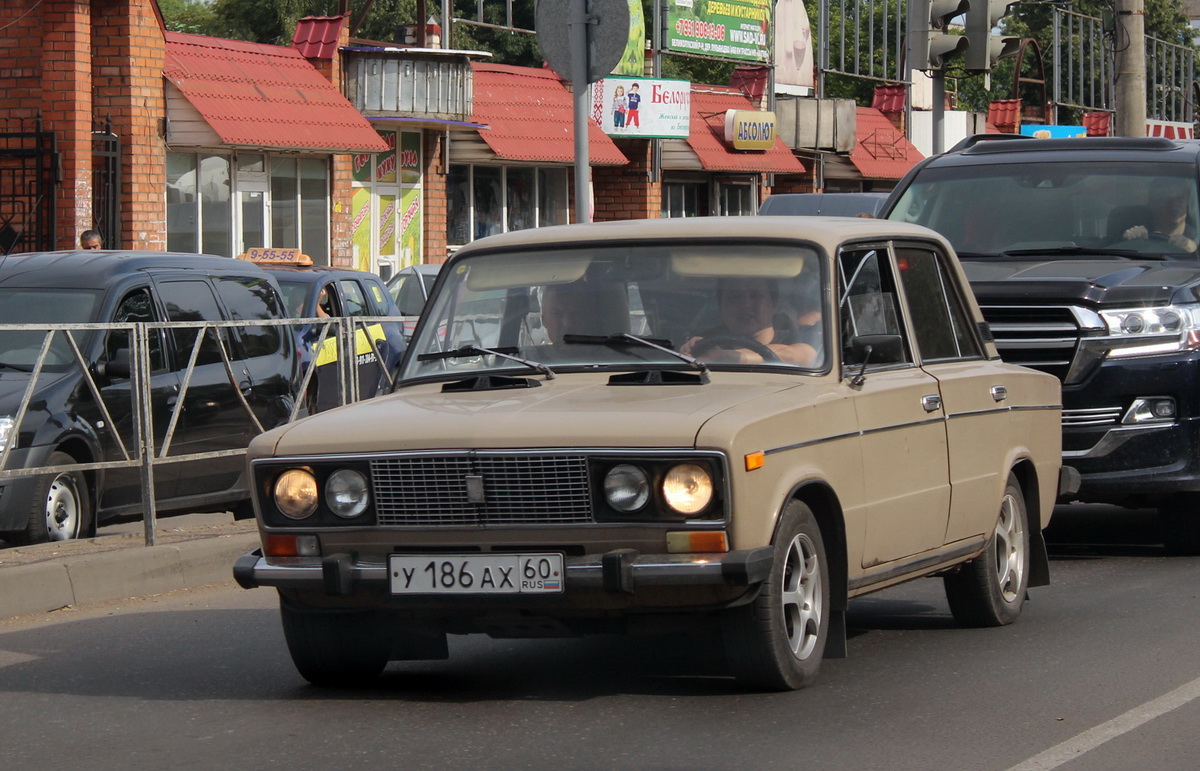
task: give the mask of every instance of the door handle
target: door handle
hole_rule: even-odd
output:
[[[927,412],[933,412],[939,410],[942,405],[941,395],[933,394],[923,396],[921,400],[923,409]]]
[[[991,393],[993,400],[997,402],[1004,401],[1008,396],[1007,388],[1002,385],[995,385],[991,387]]]

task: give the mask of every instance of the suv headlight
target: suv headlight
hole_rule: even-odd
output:
[[[13,418],[8,416],[0,417],[0,453],[4,450],[8,443],[12,434],[14,425]]]
[[[1188,304],[1104,311],[1099,312],[1106,325],[1111,345],[1109,357],[1122,357],[1172,353],[1200,349],[1200,305]]]

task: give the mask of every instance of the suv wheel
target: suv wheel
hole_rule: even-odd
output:
[[[774,548],[774,560],[770,575],[753,602],[725,612],[722,627],[727,658],[738,680],[750,687],[772,690],[787,690],[805,687],[815,679],[822,659],[829,626],[830,591],[828,565],[820,529],[809,507],[800,501],[791,501],[784,509]]]
[[[951,611],[956,621],[963,626],[980,627],[1000,626],[1012,623],[1020,614],[1028,585],[1030,565],[1030,550],[1025,503],[1019,481],[1010,474],[1002,499],[994,530],[983,553],[954,572],[944,576],[944,586]]]

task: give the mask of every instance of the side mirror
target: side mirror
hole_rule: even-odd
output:
[[[101,378],[114,378],[127,379],[131,377],[131,353],[129,348],[120,348],[113,351],[108,361],[97,364],[96,369],[96,375]]]
[[[903,340],[900,335],[889,334],[856,336],[850,340],[850,351],[855,363],[860,364],[859,372],[850,380],[851,385],[857,387],[862,385],[865,381],[865,370],[870,361],[897,362],[902,361],[904,357]]]

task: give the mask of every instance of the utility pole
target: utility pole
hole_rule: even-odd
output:
[[[1117,32],[1115,58],[1116,81],[1115,86],[1115,134],[1124,137],[1142,137],[1146,135],[1146,85],[1144,0],[1115,0]]]

